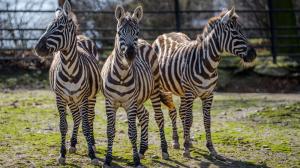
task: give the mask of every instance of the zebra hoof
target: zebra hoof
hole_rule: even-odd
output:
[[[110,168],[112,166],[109,166],[109,165],[105,163],[106,164],[103,164],[102,168]]]
[[[144,159],[145,157],[143,154],[139,153],[139,157],[140,159]]]
[[[173,145],[173,149],[180,149],[180,146],[178,142],[173,142],[172,147]]]
[[[95,158],[96,159],[92,159],[91,162],[92,165],[99,166],[100,164],[99,159]]]
[[[136,165],[136,168],[146,168],[142,165],[140,163],[137,167]]]
[[[183,157],[190,158],[191,157],[190,152],[185,150],[183,153]]]
[[[66,158],[61,157],[60,156],[57,160],[59,164],[64,165],[65,165],[66,162]]]
[[[211,152],[211,156],[217,160],[224,161],[226,161],[226,158],[216,153],[212,154]]]
[[[193,148],[193,144],[192,141],[189,141],[189,147],[192,148]]]
[[[168,160],[169,158],[169,154],[165,152],[162,153],[162,157],[164,160]]]
[[[95,153],[96,151],[96,146],[94,145],[93,144],[92,148]]]
[[[76,153],[76,149],[77,151],[76,147],[70,147],[69,149],[69,153]]]

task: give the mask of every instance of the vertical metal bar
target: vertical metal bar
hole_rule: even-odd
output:
[[[176,27],[176,31],[179,32],[180,30],[180,15],[179,10],[180,12],[179,4],[179,0],[174,0],[175,6],[175,15]]]
[[[271,50],[273,58],[273,63],[276,64],[277,62],[277,58],[276,60],[277,55],[276,48],[276,33],[274,27],[275,29],[274,25],[275,27],[274,22],[273,11],[273,7],[272,0],[268,0],[269,14],[270,25],[271,41]]]

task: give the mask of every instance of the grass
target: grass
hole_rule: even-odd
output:
[[[171,146],[172,131],[169,117],[165,107],[164,112],[166,123],[165,130],[169,148],[170,160],[162,160],[159,145],[159,133],[154,118],[154,114],[149,102],[145,103],[150,112],[149,149],[146,153],[146,158],[141,162],[148,167],[270,167],[300,167],[300,147],[300,97],[296,95],[288,99],[289,95],[249,94],[219,94],[215,96],[212,112],[212,133],[213,141],[218,152],[227,158],[227,162],[218,161],[211,158],[205,146],[205,134],[203,126],[200,100],[196,100],[193,107],[194,120],[192,131],[193,148],[189,159],[182,157],[182,150],[174,150]],[[56,159],[59,155],[60,137],[58,126],[58,113],[55,105],[54,96],[49,90],[16,90],[1,92],[0,94],[0,165],[7,167],[48,167],[58,166]],[[113,155],[114,155],[113,165],[117,167],[129,167],[133,165],[131,147],[127,134],[126,113],[120,109],[117,114],[116,137],[114,143]],[[103,97],[99,95],[96,107],[95,132],[97,155],[103,162],[106,150],[106,118],[104,107]],[[64,167],[93,167],[87,155],[86,143],[80,129],[77,154],[67,154],[67,163]],[[178,118],[180,144],[182,148],[182,127]],[[68,114],[69,130],[68,141],[72,127],[72,119]],[[179,103],[179,97],[175,99],[177,106]]]
[[[19,88],[26,89],[33,89],[33,85],[35,89],[43,89],[48,88],[49,83],[48,78],[48,71],[42,70],[25,70],[19,69],[16,72],[14,68],[7,67],[9,68],[5,69],[1,69],[0,78],[0,90],[11,89],[21,89]]]
[[[298,128],[299,130],[300,126],[299,124],[300,122],[300,104],[298,103],[294,103],[296,104],[290,104],[284,105],[284,104],[277,107],[265,107],[260,111],[257,113],[250,116],[253,121],[256,121],[262,123],[274,125],[283,126],[294,128]]]

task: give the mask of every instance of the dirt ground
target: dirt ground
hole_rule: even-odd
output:
[[[149,149],[146,153],[146,158],[141,161],[145,167],[235,167],[300,167],[300,94],[264,94],[250,93],[246,94],[234,93],[216,93],[212,110],[212,137],[217,151],[226,158],[226,162],[213,159],[205,146],[205,134],[202,121],[201,100],[195,100],[193,108],[194,120],[192,128],[192,137],[193,147],[191,153],[191,158],[183,158],[182,153],[182,127],[179,118],[177,119],[179,130],[181,150],[172,149],[171,141],[172,133],[171,125],[166,108],[163,108],[166,122],[165,127],[166,136],[169,147],[170,160],[163,160],[161,156],[158,129],[154,120],[154,114],[149,102],[145,105],[150,112],[149,135]],[[59,155],[60,137],[58,126],[58,113],[55,106],[54,95],[48,90],[8,90],[0,92],[0,167],[54,167],[58,166],[56,159]],[[114,154],[113,167],[132,167],[132,153],[130,142],[127,135],[127,126],[126,113],[120,109],[117,114],[116,137],[114,143]],[[96,107],[95,132],[97,155],[103,163],[106,149],[106,117],[103,97],[99,96]],[[67,154],[67,164],[63,167],[93,167],[87,155],[86,143],[80,131],[76,154]],[[73,122],[68,114],[69,130],[70,135]],[[179,98],[175,96],[175,102],[179,106]]]

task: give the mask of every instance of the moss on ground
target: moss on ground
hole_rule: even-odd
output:
[[[49,87],[48,75],[48,71],[42,70],[26,70],[18,69],[18,71],[15,71],[15,69],[8,67],[9,68],[5,70],[1,70],[0,77],[0,90],[11,89],[44,89]]]
[[[146,158],[141,162],[148,167],[294,167],[299,167],[300,149],[300,130],[299,123],[300,117],[299,112],[300,107],[299,100],[288,100],[284,97],[274,99],[273,95],[256,96],[244,94],[216,94],[212,110],[212,135],[216,150],[227,158],[227,162],[217,161],[211,158],[205,146],[205,134],[202,119],[201,101],[196,100],[193,107],[194,121],[192,129],[193,148],[189,159],[182,157],[182,150],[171,149],[172,135],[171,123],[166,110],[164,107],[166,137],[169,145],[170,160],[161,160],[159,134],[152,109],[148,101],[146,105],[150,112],[149,137],[149,149],[146,154]],[[57,166],[56,158],[59,156],[60,136],[58,128],[58,113],[55,106],[54,96],[51,92],[44,90],[16,90],[0,94],[0,165],[7,167],[36,167]],[[119,110],[117,116],[116,135],[113,154],[114,158],[113,165],[117,167],[129,167],[133,165],[131,147],[127,132],[127,121],[124,110]],[[103,161],[106,150],[106,118],[103,97],[99,96],[96,107],[95,132],[97,151],[97,156]],[[67,165],[61,167],[92,167],[88,158],[85,140],[80,129],[78,137],[77,154],[67,154]],[[68,139],[69,141],[72,128],[72,118],[68,115],[69,128]],[[178,123],[181,148],[182,146],[182,128],[179,118]],[[174,97],[177,107],[180,98]]]
[[[260,111],[250,116],[250,118],[254,121],[261,123],[273,125],[289,127],[294,128],[300,128],[300,102],[292,104],[283,104],[277,107],[265,107]]]

